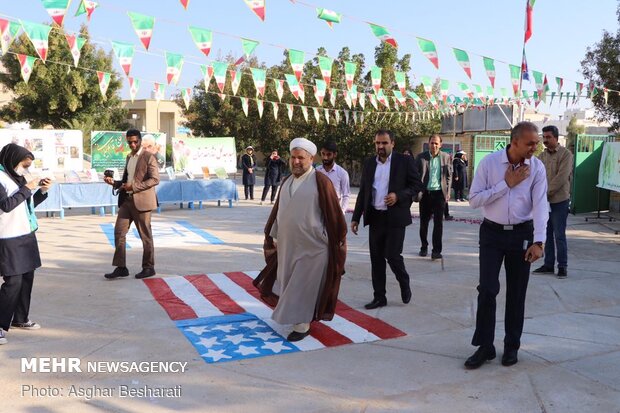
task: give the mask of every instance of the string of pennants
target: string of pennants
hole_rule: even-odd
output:
[[[495,59],[483,57],[483,63],[491,85],[485,88],[473,83],[473,91],[465,82],[455,82],[457,87],[467,97],[461,98],[449,95],[450,80],[439,79],[441,102],[437,102],[433,94],[433,80],[428,76],[420,76],[426,95],[425,102],[414,92],[405,90],[405,72],[395,72],[397,90],[387,91],[381,89],[381,67],[371,66],[371,74],[373,94],[358,91],[358,85],[352,84],[358,67],[355,62],[344,62],[346,90],[331,88],[331,74],[334,60],[326,56],[317,56],[323,79],[315,79],[314,96],[321,107],[328,90],[333,106],[336,94],[340,91],[350,109],[354,109],[357,102],[363,110],[366,97],[376,110],[378,101],[389,109],[391,99],[396,107],[406,107],[406,101],[413,102],[415,109],[453,110],[457,107],[483,106],[495,103],[517,103],[534,101],[536,105],[550,97],[552,103],[557,96],[560,103],[564,97],[568,106],[570,99],[574,105],[581,96],[585,84],[577,81],[575,92],[563,91],[564,79],[556,76],[557,90],[551,93],[546,74],[532,70],[537,89],[531,95],[524,89],[519,95],[519,83],[523,68],[509,64],[513,94],[509,97],[505,87],[500,89],[502,97],[495,100]],[[9,52],[10,44],[22,28],[32,43],[41,61],[46,62],[49,35],[52,26],[22,21],[0,20],[0,40],[3,54]],[[288,48],[289,60],[294,73],[285,75],[289,89],[295,98],[304,103],[306,85],[300,83],[303,72],[305,52]],[[130,93],[133,101],[139,81],[129,75],[136,46],[131,43],[112,41],[112,49],[130,83]],[[223,61],[200,66],[203,74],[212,72],[222,95],[227,71],[229,73],[235,96],[243,73],[240,69],[228,71],[229,64]],[[149,49],[155,21],[154,17],[128,12],[132,25],[145,50]],[[165,51],[167,84],[178,84],[185,56]],[[189,32],[198,49],[208,58],[214,34],[211,30],[188,26]],[[40,0],[58,27],[62,25],[70,0]],[[282,88],[284,80],[268,79],[264,69],[250,68],[258,96],[264,97],[265,80],[272,80]],[[84,39],[76,34],[64,33],[77,68]],[[439,62],[435,45],[431,40],[418,38],[418,44],[424,55],[439,69]],[[22,76],[27,83],[37,57],[18,55]],[[258,45],[258,41],[241,38],[243,54],[235,64],[237,66],[246,61]],[[471,80],[471,66],[468,53],[461,49],[453,48],[454,56]],[[369,23],[374,34],[379,38],[392,46],[397,47],[396,41],[388,32],[386,28]],[[76,15],[86,14],[89,20],[98,3],[86,0],[81,0]],[[590,99],[602,91],[606,103],[609,92],[620,92],[591,84],[587,86]],[[322,8],[318,17],[331,23],[339,22],[338,14]],[[101,92],[104,96],[111,77],[109,73],[98,72]],[[262,14],[256,14],[264,21],[264,2],[243,0],[253,9],[262,5]],[[180,1],[186,9],[189,1]]]

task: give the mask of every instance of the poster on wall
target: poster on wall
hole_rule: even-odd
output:
[[[599,169],[598,184],[597,186],[601,188],[611,190],[616,192],[620,192],[620,142],[604,142]]]
[[[102,172],[108,169],[115,168],[122,171],[125,167],[126,157],[130,153],[130,149],[127,144],[124,131],[93,131],[91,134],[91,144],[92,166],[98,172]],[[147,132],[142,134],[143,139],[147,135],[152,135],[156,143],[156,147],[158,151],[156,155],[160,171],[165,171],[166,141],[166,133],[153,133]]]
[[[9,143],[15,143],[26,148],[33,153],[35,159],[31,168],[38,170],[48,170],[52,172],[77,171],[83,171],[83,145],[82,132],[78,130],[53,130],[31,129],[20,130],[4,129],[0,129],[0,149]]]
[[[211,174],[215,174],[217,169],[224,168],[227,173],[235,173],[237,169],[235,141],[235,137],[201,137],[199,138],[177,138],[173,139],[173,158],[175,171],[181,172],[185,171],[197,174],[203,174],[208,170]]]

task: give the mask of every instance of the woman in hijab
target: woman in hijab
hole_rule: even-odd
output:
[[[35,269],[41,266],[39,251],[35,232],[38,227],[34,208],[47,198],[47,191],[51,185],[51,179],[41,179],[27,180],[28,170],[34,159],[34,155],[23,147],[12,143],[5,146],[0,152],[0,275],[5,279],[0,289],[0,344],[6,344],[6,332],[11,327],[31,330],[40,328],[40,325],[29,320],[29,309]]]

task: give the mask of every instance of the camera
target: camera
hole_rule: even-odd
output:
[[[109,169],[108,169],[104,171],[104,177],[106,177],[113,178],[114,176],[114,171]]]

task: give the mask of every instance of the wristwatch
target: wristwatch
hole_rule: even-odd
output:
[[[543,251],[544,249],[544,243],[540,241],[532,243],[535,245],[538,245]]]

